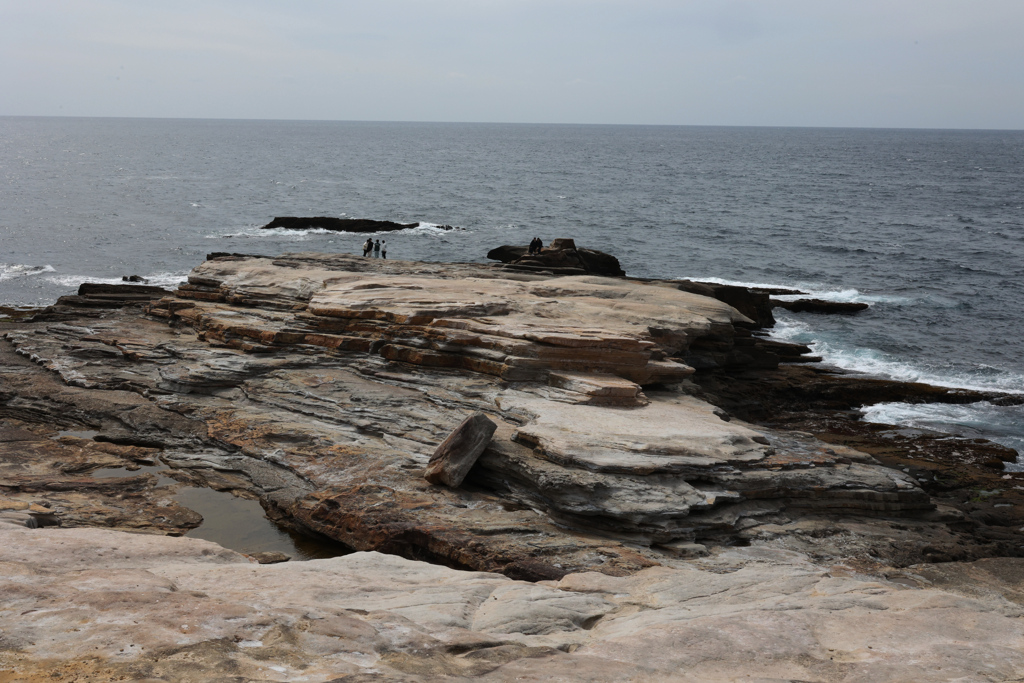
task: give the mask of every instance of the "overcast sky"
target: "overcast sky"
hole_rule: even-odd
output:
[[[954,128],[1024,128],[1024,0],[375,0],[293,1],[0,0],[0,115],[46,115],[292,119]]]

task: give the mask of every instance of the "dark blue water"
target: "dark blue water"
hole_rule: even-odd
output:
[[[775,332],[781,338],[812,342],[829,363],[849,370],[956,386],[1024,392],[1024,132],[234,121],[0,118],[0,303],[45,304],[84,281],[119,281],[122,275],[139,274],[168,285],[180,279],[211,250],[275,254],[299,250],[356,252],[364,236],[258,230],[278,215],[330,215],[456,225],[465,229],[451,234],[428,227],[387,236],[391,259],[482,260],[493,245],[567,236],[586,246],[617,254],[629,275],[696,278],[800,288],[820,297],[871,303],[869,311],[851,319],[786,313]],[[980,405],[959,411],[895,405],[874,407],[871,418],[983,434],[1024,451],[1024,410]]]

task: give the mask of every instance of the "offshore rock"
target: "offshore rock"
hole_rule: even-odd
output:
[[[430,458],[424,478],[431,483],[458,487],[474,465],[495,432],[497,425],[481,412],[477,412],[465,419],[438,447]]]
[[[508,246],[497,247],[488,252],[487,258],[500,261],[512,270],[536,271],[559,275],[588,275],[621,276],[626,275],[616,257],[600,251],[577,247],[571,238],[559,238],[536,254],[528,254],[528,247]]]
[[[324,229],[333,231],[361,233],[372,232],[388,232],[414,228],[419,226],[419,223],[402,224],[390,221],[383,221],[367,219],[347,219],[332,217],[276,217],[261,229],[270,229],[279,228],[296,230],[317,229]],[[444,228],[451,229],[449,225]]]
[[[625,576],[676,557],[668,548],[686,545],[767,544],[838,558],[864,554],[906,565],[937,547],[957,548],[957,557],[981,557],[987,547],[947,522],[913,476],[886,468],[855,448],[830,447],[812,437],[751,425],[698,397],[693,363],[719,368],[776,367],[779,355],[764,350],[749,329],[758,323],[718,298],[685,291],[677,284],[582,275],[561,276],[481,264],[443,264],[375,260],[340,254],[297,253],[274,258],[224,254],[199,265],[177,291],[145,304],[124,295],[103,308],[65,299],[30,321],[5,322],[0,357],[0,418],[16,439],[5,446],[0,493],[17,502],[48,501],[65,526],[96,526],[178,533],[199,522],[168,502],[167,490],[151,474],[104,480],[88,476],[97,469],[163,460],[180,479],[258,498],[272,517],[299,530],[319,533],[358,550],[375,550],[467,569],[501,572],[515,579],[548,580],[583,570]],[[497,428],[460,488],[431,486],[423,480],[433,451],[469,413],[484,412]]]

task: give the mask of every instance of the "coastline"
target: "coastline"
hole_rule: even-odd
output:
[[[856,407],[881,400],[958,402],[1017,399],[996,394],[855,378],[796,363],[807,351],[759,337],[771,314],[764,295],[728,286],[516,270],[494,265],[383,261],[303,252],[271,258],[212,254],[175,293],[138,286],[90,286],[27,320],[3,321],[4,499],[9,521],[28,517],[37,504],[70,526],[142,531],[151,535],[186,533],[197,521],[167,499],[152,474],[99,482],[88,475],[99,467],[164,462],[176,478],[258,499],[271,518],[300,531],[321,534],[359,551],[376,551],[458,569],[502,573],[513,581],[560,582],[558,591],[586,595],[585,582],[629,581],[661,572],[711,571],[723,566],[823,577],[840,565],[855,581],[943,572],[939,563],[998,562],[1019,574],[1024,535],[1020,532],[1024,475],[995,469],[1009,454],[994,444],[902,433],[857,421]],[[461,488],[429,486],[421,476],[432,448],[472,410],[482,410],[499,424],[494,438]],[[515,661],[536,656],[555,658],[586,644],[587,620],[621,612],[586,604],[553,641],[522,641]],[[74,528],[16,531],[74,537]],[[92,439],[56,434],[77,428],[97,431]],[[321,562],[370,562],[361,554]]]

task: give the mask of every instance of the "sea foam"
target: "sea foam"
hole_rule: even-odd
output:
[[[49,272],[55,272],[55,269],[50,265],[39,266],[20,264],[8,264],[4,263],[0,265],[0,282],[22,277],[28,277],[38,275]]]
[[[183,282],[187,279],[187,273],[174,273],[162,272],[142,276],[146,279],[146,283],[127,283],[120,277],[107,278],[78,275],[64,275],[48,276],[41,278],[57,286],[72,288],[84,283],[117,285],[122,284],[147,284],[151,286],[174,287]]]

